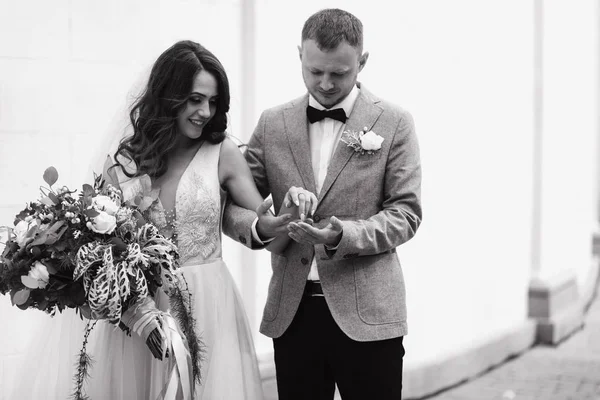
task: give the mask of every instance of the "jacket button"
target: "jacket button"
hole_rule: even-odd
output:
[[[307,265],[309,261],[308,260],[308,259],[303,257],[301,260],[301,263],[305,265]]]
[[[318,223],[321,219],[322,218],[318,215],[314,215],[313,217],[313,221]]]
[[[240,243],[245,244],[246,244],[246,238],[240,235],[239,238]]]

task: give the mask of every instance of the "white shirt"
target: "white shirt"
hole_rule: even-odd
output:
[[[317,192],[317,197],[324,183],[328,168],[333,155],[343,133],[346,124],[330,118],[326,118],[322,120],[314,123],[309,123],[308,132],[312,166]],[[347,117],[349,117],[360,91],[358,87],[354,86],[352,90],[343,101],[329,109],[343,108]],[[319,280],[316,259],[314,256],[311,263],[311,267],[307,280]],[[308,105],[320,110],[326,109],[314,99],[310,94]]]

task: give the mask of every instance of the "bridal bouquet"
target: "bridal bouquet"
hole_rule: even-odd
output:
[[[112,163],[107,160],[103,174],[95,177],[93,185],[84,184],[78,194],[66,187],[53,188],[58,179],[58,173],[54,167],[48,168],[42,176],[49,187],[41,187],[41,198],[28,204],[14,219],[14,228],[5,228],[7,239],[0,258],[0,293],[10,295],[13,304],[22,309],[35,308],[51,314],[72,308],[88,319],[83,347],[77,363],[75,398],[83,398],[83,383],[87,376],[91,362],[86,350],[87,338],[97,320],[108,320],[130,335],[132,331],[143,337],[153,355],[160,359],[168,358],[173,370],[178,369],[182,386],[194,385],[189,381],[199,380],[200,343],[194,331],[194,323],[185,281],[178,266],[178,251],[173,242],[160,234],[156,226],[145,220],[143,212],[156,198],[157,194],[150,190],[150,185],[141,185],[142,190],[125,200],[116,175],[109,167]],[[160,286],[169,295],[172,308],[179,324],[175,323],[171,315],[157,309],[152,297]]]

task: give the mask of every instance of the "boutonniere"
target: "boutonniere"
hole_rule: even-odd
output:
[[[364,127],[362,131],[357,132],[353,131],[344,131],[341,140],[355,151],[361,154],[372,154],[381,148],[381,145],[384,140],[382,136],[378,135],[372,131],[369,131],[367,127]]]

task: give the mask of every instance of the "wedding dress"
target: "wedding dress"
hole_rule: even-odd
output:
[[[174,223],[170,225],[168,219],[171,213],[165,211],[158,199],[147,212],[147,217],[165,234],[170,234],[173,226],[180,255],[180,264],[191,295],[197,331],[205,347],[201,364],[202,382],[195,387],[195,399],[216,400],[261,400],[263,395],[255,350],[249,325],[242,301],[231,274],[221,258],[221,223],[226,194],[221,188],[218,176],[220,145],[203,143],[182,176],[177,188]],[[153,358],[142,339],[136,335],[128,336],[107,322],[101,321],[96,324],[89,338],[88,350],[94,360],[90,378],[85,385],[85,391],[91,400],[141,400],[158,399],[167,381],[166,363]],[[29,352],[15,391],[7,398],[29,400],[65,400],[72,393],[75,358],[81,348],[85,324],[71,309],[53,318],[49,317],[44,328],[44,340],[33,346]],[[156,297],[157,306],[166,311],[169,307],[168,298],[160,289]]]
[[[182,176],[176,191],[175,229],[181,264],[186,282],[193,297],[193,312],[197,322],[197,330],[206,348],[201,366],[202,385],[196,385],[196,398],[209,400],[262,399],[263,394],[255,350],[249,325],[241,298],[231,275],[221,258],[221,223],[226,194],[221,188],[218,176],[220,146],[205,142],[199,149]],[[158,201],[149,209],[149,218],[167,234],[169,225],[162,204]],[[152,364],[152,392],[159,390],[165,385],[164,365],[155,359]],[[161,291],[156,301],[161,309],[168,309],[168,300]]]

